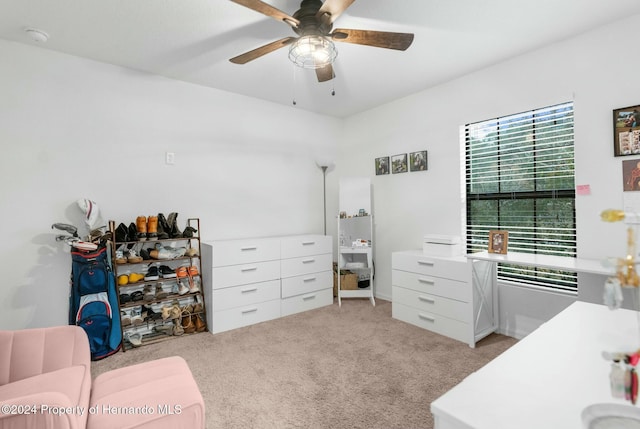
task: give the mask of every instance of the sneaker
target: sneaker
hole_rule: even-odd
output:
[[[144,320],[142,316],[142,310],[141,306],[138,306],[131,308],[131,321],[132,325],[136,326],[142,324]]]
[[[195,247],[191,247],[185,250],[185,256],[192,257],[194,257],[198,255],[198,249],[196,249]]]
[[[179,295],[184,295],[190,292],[190,289],[188,285],[188,281],[185,279],[181,279],[179,282],[178,287],[178,291]]]
[[[189,288],[191,293],[199,292],[201,290],[200,287],[200,278],[198,277],[193,277],[195,278],[191,278],[190,281]]]
[[[144,260],[150,260],[152,259],[149,253],[148,249],[140,249],[139,254],[142,258]]]
[[[162,265],[159,267],[159,271],[162,278],[176,278],[177,276],[175,271],[168,266],[166,265]]]
[[[149,281],[158,280],[159,278],[159,274],[158,267],[154,266],[148,267],[148,271],[144,278],[145,281]]]
[[[138,254],[135,250],[136,249],[129,249],[128,253],[127,260],[130,263],[139,263],[143,261],[143,258],[140,256]]]
[[[117,249],[115,253],[115,260],[116,264],[122,264],[127,262],[127,258],[125,258],[124,253],[124,251],[120,249]]]
[[[142,345],[142,335],[138,333],[132,333],[126,332],[124,338],[134,347],[138,347]]]
[[[131,325],[131,319],[130,310],[128,309],[124,309],[120,311],[121,317],[121,323],[123,327],[126,326]]]
[[[123,286],[128,284],[129,282],[129,276],[125,274],[123,274],[118,276],[117,281],[119,286]]]

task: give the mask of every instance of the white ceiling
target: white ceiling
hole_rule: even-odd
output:
[[[503,60],[640,12],[640,0],[356,0],[334,23],[333,27],[415,33],[415,39],[411,47],[405,52],[336,42],[339,55],[334,65],[336,79],[318,84],[314,71],[296,68],[287,58],[288,50],[283,48],[243,65],[231,64],[228,59],[277,39],[295,35],[288,25],[227,0],[0,0],[0,38],[53,50],[219,89],[288,105],[295,99],[297,108],[339,117],[345,117],[444,82]],[[265,0],[271,5],[291,15],[299,8],[300,0]],[[33,42],[24,31],[24,27],[35,27],[48,33],[50,37],[46,43]]]

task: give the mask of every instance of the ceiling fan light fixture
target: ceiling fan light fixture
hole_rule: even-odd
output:
[[[289,59],[295,64],[300,67],[310,69],[315,69],[324,67],[333,63],[337,55],[337,51],[333,42],[326,37],[315,35],[307,35],[299,38],[296,42],[292,44],[289,50]]]

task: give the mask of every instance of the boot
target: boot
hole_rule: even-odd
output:
[[[170,228],[165,217],[162,213],[158,213],[158,239],[170,239],[169,234]]]
[[[128,241],[137,241],[138,239],[138,231],[135,223],[131,222],[128,228]],[[129,249],[133,247],[133,243],[128,246]]]
[[[170,228],[169,234],[171,238],[182,238],[182,233],[178,228],[177,223],[177,219],[178,213],[174,212],[170,213],[167,220]]]
[[[144,216],[138,216],[136,219],[137,236],[139,241],[145,241],[147,238],[147,218]]]
[[[150,240],[157,240],[158,236],[158,217],[156,216],[150,216],[148,217],[147,228],[147,238]]]

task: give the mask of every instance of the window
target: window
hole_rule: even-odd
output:
[[[495,229],[509,231],[508,251],[576,257],[573,102],[465,125],[464,132],[466,186],[467,252],[487,251],[489,231]],[[498,279],[534,286],[577,293],[577,274],[573,272],[510,265],[498,263]]]

